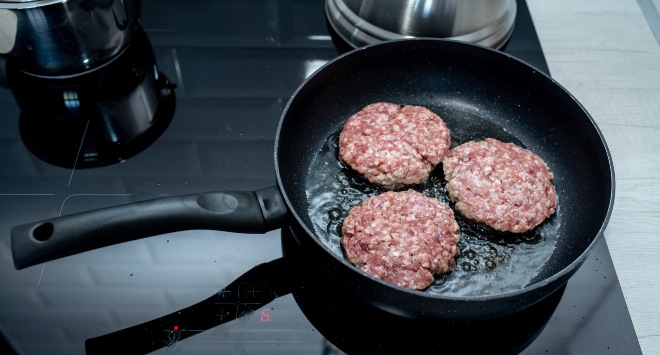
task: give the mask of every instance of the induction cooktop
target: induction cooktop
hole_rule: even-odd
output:
[[[4,64],[0,76],[0,222],[0,328],[4,353],[33,354],[76,354],[114,351],[167,353],[326,354],[408,351],[414,353],[443,350],[456,352],[488,350],[494,353],[557,354],[641,354],[639,346],[604,237],[568,284],[531,309],[505,320],[457,325],[435,322],[416,322],[380,312],[345,295],[341,289],[303,273],[296,293],[280,295],[274,272],[286,270],[288,260],[298,260],[298,247],[287,228],[256,236],[204,230],[171,233],[102,248],[19,270],[14,269],[9,232],[16,225],[101,207],[156,198],[218,190],[255,190],[274,185],[273,146],[277,122],[290,96],[307,77],[326,62],[351,49],[328,25],[323,0],[286,0],[212,1],[142,0],[141,31],[130,50],[109,71],[84,74],[73,80],[34,81]],[[519,0],[513,34],[502,50],[547,73],[548,68],[525,1]],[[261,297],[263,288],[274,288],[275,298]],[[257,276],[261,283],[246,287]]]

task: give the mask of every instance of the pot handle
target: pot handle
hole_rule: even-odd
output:
[[[218,230],[232,232],[261,234],[284,226],[288,219],[288,212],[279,188],[275,186],[255,191],[231,191],[213,192],[156,199],[99,209],[17,226],[11,230],[12,250],[15,267],[19,269],[67,256],[107,246],[161,234],[185,230],[202,229]]]
[[[262,308],[275,299],[295,291],[301,284],[299,274],[300,266],[297,258],[286,256],[254,267],[217,293],[205,300],[188,307],[156,319],[111,333],[85,340],[86,354],[102,354],[126,352],[144,354],[174,345],[178,342],[224,323],[243,317],[251,316],[258,322],[269,322],[271,315],[268,308]]]

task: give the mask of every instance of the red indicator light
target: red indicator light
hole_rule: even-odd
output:
[[[174,331],[178,331],[179,328],[178,325],[175,325],[173,328]]]
[[[260,320],[262,322],[270,322],[271,320],[271,315],[267,312],[271,310],[268,308],[264,308],[261,313]]]

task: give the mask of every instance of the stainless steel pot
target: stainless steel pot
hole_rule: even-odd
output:
[[[38,77],[22,72],[11,63],[6,66],[7,82],[21,111],[19,122],[20,133],[26,147],[37,157],[51,164],[67,168],[92,168],[119,163],[140,153],[158,139],[171,122],[176,107],[175,87],[158,68],[151,43],[142,29],[138,29],[129,46],[116,58],[101,68],[82,74],[70,77]]]
[[[393,1],[371,0],[326,0],[326,14],[331,25],[344,40],[356,48],[376,42],[414,37],[431,37],[457,40],[482,45],[493,48],[501,48],[509,38],[513,30],[517,8],[515,0],[403,0]]]
[[[127,47],[138,26],[141,8],[141,0],[0,0],[0,55],[25,72],[39,76],[64,76],[75,75],[99,67],[113,59]]]

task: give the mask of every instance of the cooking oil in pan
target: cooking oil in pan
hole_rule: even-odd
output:
[[[463,218],[459,212],[454,212],[460,227],[460,255],[456,260],[456,267],[454,271],[444,275],[438,275],[435,282],[424,292],[452,295],[468,295],[472,296],[494,294],[521,289],[530,283],[553,253],[558,237],[558,211],[533,231],[517,234],[496,231],[486,226]],[[330,136],[312,162],[309,172],[307,190],[310,216],[316,233],[332,251],[343,257],[343,251],[340,243],[342,223],[351,208],[370,197],[386,191],[372,184],[337,159],[339,131]],[[470,140],[491,137],[523,146],[521,142],[493,123],[465,112],[459,117],[451,117],[444,114],[443,118],[452,132],[452,145],[461,144]],[[453,207],[447,192],[441,165],[434,170],[426,183],[410,187]],[[459,120],[464,130],[452,129],[452,124]],[[474,136],[475,130],[482,133]]]

